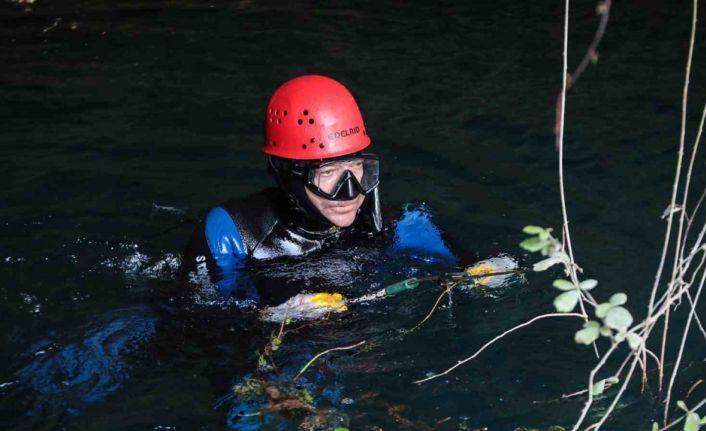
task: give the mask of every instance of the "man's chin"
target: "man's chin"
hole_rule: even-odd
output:
[[[330,211],[327,215],[326,213],[326,218],[334,225],[338,227],[347,227],[353,224],[355,220],[357,213],[357,208],[355,211],[351,211],[343,214],[337,213]]]

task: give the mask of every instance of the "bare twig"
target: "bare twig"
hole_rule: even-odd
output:
[[[593,39],[586,51],[581,61],[572,74],[567,76],[567,82],[566,91],[568,92],[578,80],[591,62],[595,63],[598,57],[597,49],[605,33],[610,16],[611,0],[599,1],[595,11],[601,18]],[[560,101],[561,95],[557,96],[557,115],[556,124],[559,125],[559,107],[564,103]],[[558,129],[555,125],[555,134],[558,134]],[[558,142],[557,149],[558,151]]]
[[[567,88],[567,90],[570,90],[580,77],[591,62],[595,62],[597,59],[597,49],[605,33],[610,15],[611,4],[611,0],[604,0],[606,1],[599,2],[596,8],[596,13],[601,16],[601,18],[593,40],[589,46],[582,60],[578,66],[570,76]]]
[[[703,326],[698,316],[695,313],[694,317],[698,327],[699,327],[700,331],[704,337],[705,341],[706,339],[706,331]],[[691,296],[687,290],[686,295],[688,300],[691,308],[695,308],[694,302]]]
[[[659,357],[649,349],[645,348],[644,351],[650,355],[650,357],[652,357],[656,363],[656,364],[658,367],[660,366]]]
[[[706,118],[706,106],[705,104],[702,114],[700,123],[695,141],[693,146],[684,186],[684,197],[681,205],[682,209],[680,217],[680,232],[682,229],[683,222],[687,215],[687,203],[691,182],[691,178],[698,149]],[[697,17],[698,0],[694,0],[693,6],[692,31],[690,42],[690,56],[693,51],[696,27]],[[684,94],[680,136],[680,141],[685,141],[686,117],[686,101],[687,93]],[[676,259],[674,267],[678,268],[678,264],[683,258],[684,247],[677,247],[678,261]],[[686,233],[688,233],[688,226],[684,236],[684,243],[686,243]],[[687,88],[684,89],[688,92],[688,81],[689,77],[687,73]],[[698,203],[695,210],[698,209]]]
[[[706,233],[706,223],[704,223],[700,232],[692,247],[692,249],[688,256],[682,260],[681,265],[684,267],[688,267],[695,256],[701,251],[703,251],[703,240]],[[686,268],[683,270],[686,271]]]
[[[584,314],[576,313],[551,313],[534,317],[528,321],[518,325],[502,333],[486,343],[472,355],[462,360],[457,361],[457,363],[445,371],[441,373],[430,376],[426,378],[415,381],[412,383],[420,384],[433,379],[446,375],[455,369],[476,357],[492,344],[509,334],[515,331],[531,324],[539,320],[552,317],[576,317],[585,318]]]
[[[700,262],[694,271],[693,271],[691,280],[684,282],[683,280],[676,289],[670,293],[666,291],[657,302],[655,309],[660,310],[655,314],[648,317],[661,317],[666,311],[664,305],[668,303],[670,308],[677,299],[681,300],[681,295],[688,291],[688,289],[693,283],[696,276],[706,261],[706,253],[703,253]],[[655,322],[659,319],[652,319],[650,320]],[[702,249],[700,249],[705,252],[706,250]]]
[[[595,376],[618,346],[618,343],[613,343],[607,352],[604,353],[597,365],[593,368],[589,374],[588,385],[588,396],[580,415],[573,427],[571,431],[577,431],[580,427],[589,411],[593,401],[593,388]]]
[[[682,109],[680,139],[677,164],[670,205],[673,210],[675,208],[676,198],[679,188],[683,158],[684,153],[686,120],[688,93],[696,27],[698,0],[694,0],[692,12],[692,26],[686,67],[682,98]],[[664,260],[669,243],[669,234],[673,220],[674,211],[669,210],[668,227],[663,250],[663,254],[655,280],[648,310],[648,315],[651,314],[653,302],[659,282],[664,264]],[[662,350],[660,359],[661,365],[659,373],[659,392],[661,393],[663,380],[665,347],[669,321],[669,309],[665,315],[665,319],[662,343]],[[675,249],[677,254],[679,251],[681,239],[684,210],[681,215],[679,229],[677,232],[677,244]],[[678,254],[675,257],[673,273],[674,279],[678,258]],[[669,418],[665,417],[665,424]]]
[[[633,357],[635,358],[632,362],[629,370],[627,375],[624,379],[622,384],[618,392],[614,398],[612,402],[608,408],[604,413],[600,420],[590,427],[597,431],[602,426],[613,411],[617,404],[620,399],[626,390],[628,384],[634,372],[636,366],[639,360],[639,352],[633,352]]]
[[[295,380],[303,374],[308,368],[311,365],[320,357],[324,355],[333,351],[347,350],[352,349],[366,343],[366,339],[360,342],[350,346],[344,347],[338,347],[329,349],[322,352],[316,355],[309,361],[307,363],[297,374],[292,380]]]
[[[679,418],[675,420],[667,425],[659,429],[661,430],[658,431],[665,431],[673,427],[681,422],[685,419],[686,415],[684,415]],[[691,407],[691,411],[696,411],[701,407],[706,404],[706,399],[704,399],[696,405],[692,408]]]
[[[682,245],[682,248],[680,252],[680,265],[684,266],[684,260],[685,260],[683,256],[686,248],[687,243],[686,239],[688,239],[691,228],[696,215],[706,197],[706,189],[704,189],[700,196],[694,209],[692,212],[691,216],[686,216],[688,223],[684,234],[685,240]],[[700,241],[697,240],[694,244],[694,247],[698,247]],[[703,114],[706,114],[706,106],[705,104]],[[697,142],[699,141],[698,137],[696,141]],[[702,115],[702,121],[704,118]]]
[[[579,391],[578,391],[568,394],[562,394],[561,398],[563,399],[567,398],[571,398],[582,395],[588,392],[588,389],[584,389]]]
[[[568,252],[570,262],[566,267],[573,284],[578,286],[579,282],[572,247],[569,226],[568,214],[566,204],[563,169],[563,157],[565,118],[565,109],[566,95],[568,88],[568,64],[567,60],[568,48],[568,30],[569,0],[565,0],[565,5],[564,28],[563,63],[562,89],[559,95],[559,103],[557,109],[557,116],[555,128],[556,134],[556,145],[559,153],[558,158],[558,172],[563,224],[562,225],[562,237],[565,248]],[[578,291],[579,305],[585,321],[589,319],[586,311],[582,292]],[[600,355],[594,342],[593,347],[597,358]]]
[[[674,366],[670,380],[667,392],[665,404],[665,425],[667,417],[669,405],[671,397],[671,393],[673,386],[683,354],[687,338],[692,321],[696,311],[696,306],[701,295],[704,284],[706,281],[706,271],[704,271],[697,291],[696,293],[694,302],[692,306],[684,329],[680,346],[675,365]]]
[[[277,338],[281,339],[281,338],[283,334],[285,325],[287,321],[288,316],[288,312],[290,307],[289,304],[285,309],[284,315],[282,320]]]
[[[456,282],[450,284],[438,297],[436,301],[431,309],[425,317],[415,326],[410,330],[413,331],[418,328],[429,319],[434,312],[438,306],[443,297],[449,293],[454,287],[458,286],[462,282]]]
[[[700,385],[703,381],[704,380],[700,379],[694,383],[687,392],[684,398],[684,399],[688,399],[688,398],[696,387]]]
[[[555,131],[555,144],[559,154],[558,159],[559,183],[563,223],[562,228],[562,238],[570,260],[567,270],[572,282],[578,286],[579,282],[569,227],[568,211],[566,205],[563,165],[566,95],[569,90],[578,80],[590,62],[597,58],[597,48],[604,35],[610,14],[611,0],[606,0],[599,2],[596,11],[601,17],[600,21],[592,42],[589,46],[581,62],[572,75],[568,75],[568,21],[570,1],[566,0],[565,5],[564,23],[563,68],[562,89],[557,99]],[[585,308],[586,292],[579,292],[579,306],[587,321],[588,315]],[[596,357],[600,357],[595,341],[592,345]],[[589,293],[590,302],[595,303]]]

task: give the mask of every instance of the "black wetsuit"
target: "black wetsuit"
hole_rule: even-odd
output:
[[[441,238],[439,231],[431,222],[428,212],[418,209],[406,210],[402,217],[386,227],[382,226],[377,196],[367,196],[353,225],[346,228],[336,227],[319,219],[313,218],[295,204],[278,188],[269,188],[248,196],[234,199],[212,209],[195,230],[184,252],[182,267],[182,274],[190,284],[215,284],[220,292],[242,299],[251,299],[258,302],[273,303],[286,300],[288,296],[297,292],[285,288],[280,281],[279,293],[267,289],[257,288],[252,269],[263,263],[272,262],[279,258],[309,255],[318,251],[352,248],[360,245],[376,247],[381,249],[392,246],[423,251],[428,254],[449,258],[453,256]]]

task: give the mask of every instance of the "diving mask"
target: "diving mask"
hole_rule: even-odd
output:
[[[359,194],[367,194],[379,185],[379,159],[377,155],[371,154],[359,153],[352,156],[310,165],[306,179],[306,187],[314,193],[328,200],[341,201],[352,200]]]

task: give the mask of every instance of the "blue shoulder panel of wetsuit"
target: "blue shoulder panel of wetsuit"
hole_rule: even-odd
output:
[[[232,289],[237,279],[234,275],[237,268],[247,256],[246,248],[241,235],[234,221],[228,212],[223,207],[216,207],[210,211],[205,220],[205,235],[212,255],[223,276],[224,276],[218,284],[222,288],[228,290]]]
[[[431,219],[431,215],[424,205],[413,208],[405,208],[402,218],[397,223],[395,227],[395,237],[393,247],[395,249],[409,249],[432,253],[447,258],[454,258],[453,254],[441,237],[440,230],[434,224]]]

